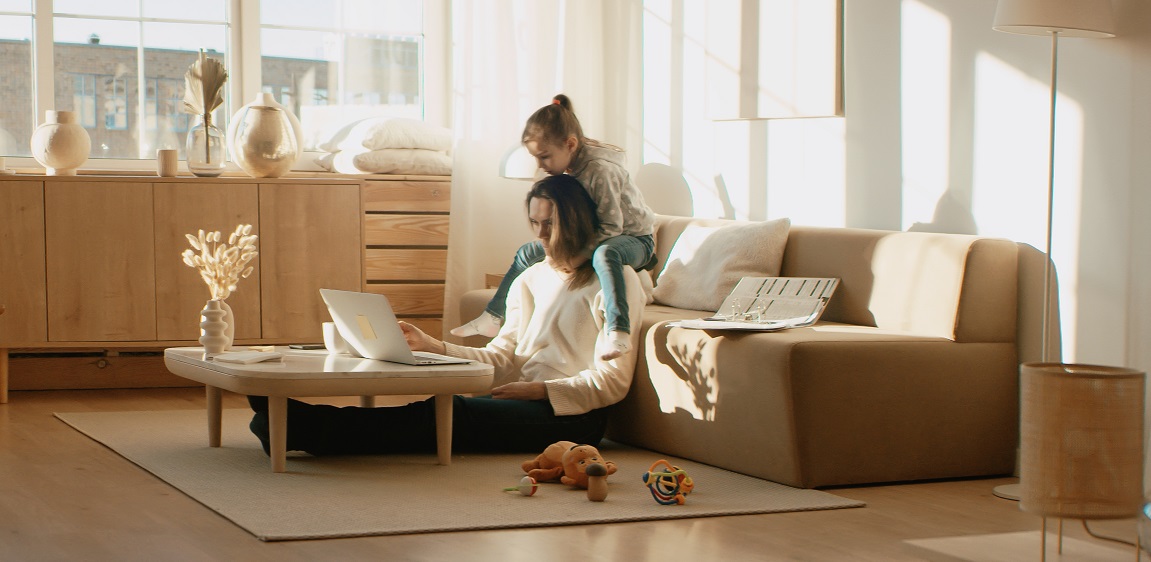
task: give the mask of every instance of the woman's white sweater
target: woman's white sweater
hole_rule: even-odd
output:
[[[623,399],[630,388],[639,350],[639,335],[645,299],[637,274],[629,267],[624,268],[632,333],[632,352],[610,361],[599,360],[596,351],[598,340],[606,337],[603,297],[598,280],[594,276],[587,286],[572,290],[568,288],[565,280],[545,261],[528,268],[513,283],[508,294],[505,320],[498,335],[485,348],[472,348],[446,343],[447,354],[488,363],[495,367],[493,387],[517,381],[529,382],[542,381],[546,383],[548,399],[557,415],[575,415],[611,405]]]

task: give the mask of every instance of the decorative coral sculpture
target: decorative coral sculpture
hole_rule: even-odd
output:
[[[240,224],[229,236],[226,243],[221,243],[222,236],[220,231],[206,232],[201,229],[196,235],[188,234],[186,236],[192,248],[185,250],[182,254],[183,262],[190,267],[197,268],[210,291],[212,299],[224,300],[235,290],[239,279],[248,277],[255,268],[248,263],[258,255],[256,244],[259,235],[252,234],[252,225]]]

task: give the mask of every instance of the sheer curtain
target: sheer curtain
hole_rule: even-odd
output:
[[[518,145],[525,119],[559,92],[570,96],[587,135],[623,146],[631,143],[627,137],[627,108],[638,105],[629,99],[639,92],[627,84],[638,83],[638,69],[628,70],[639,58],[630,54],[631,45],[638,45],[638,19],[620,15],[634,12],[637,2],[605,0],[477,0],[452,2],[452,127],[456,138],[453,155],[452,208],[445,311],[445,331],[459,324],[458,299],[465,291],[482,287],[484,274],[505,272],[517,248],[532,237],[525,216],[523,200],[531,182],[501,178],[498,168],[501,157],[512,146]]]

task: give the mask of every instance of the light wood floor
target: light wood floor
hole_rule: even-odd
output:
[[[993,497],[992,488],[1011,479],[983,479],[835,489],[831,492],[869,503],[860,509],[676,520],[672,521],[270,543],[261,541],[51,416],[53,412],[188,409],[204,408],[202,389],[174,388],[141,390],[13,391],[10,404],[0,405],[0,560],[172,561],[177,560],[309,561],[316,560],[482,560],[537,561],[594,560],[662,561],[751,560],[921,560],[921,553],[902,543],[907,539],[1039,530],[1040,519],[1020,512],[1016,503]],[[1094,531],[1134,538],[1132,521],[1093,523]],[[1065,535],[1095,541],[1086,536],[1078,522],[1067,522]],[[242,397],[225,395],[225,407],[246,407]]]

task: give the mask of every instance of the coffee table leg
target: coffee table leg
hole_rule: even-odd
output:
[[[286,471],[286,443],[287,421],[287,397],[268,396],[268,402],[270,451],[272,471],[277,473]]]
[[[438,462],[442,465],[451,465],[452,427],[452,412],[453,395],[448,395],[435,395],[434,401],[435,405]]]
[[[205,389],[206,393],[206,405],[208,420],[208,439],[210,447],[221,447],[222,417],[221,388],[206,385]]]

